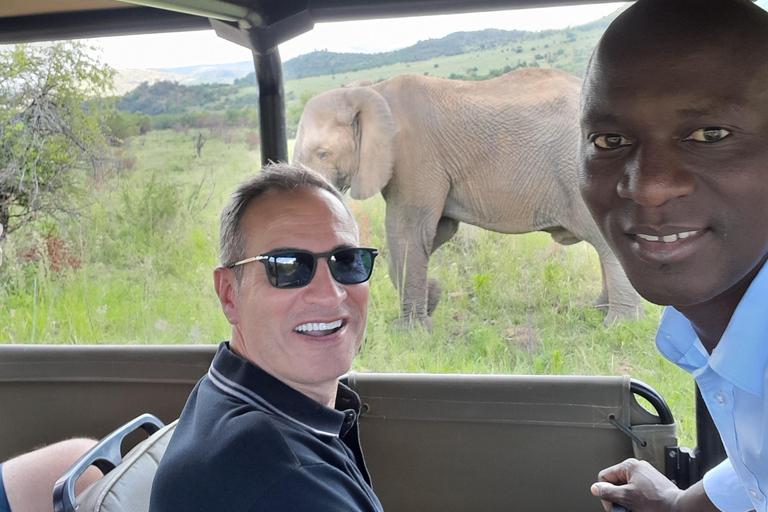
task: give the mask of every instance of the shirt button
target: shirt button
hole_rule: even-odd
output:
[[[753,499],[754,499],[757,501],[761,501],[762,497],[757,491],[755,488],[750,488],[750,490],[749,491]]]
[[[725,405],[727,402],[727,398],[725,394],[721,391],[718,391],[715,396],[715,401],[720,405]]]

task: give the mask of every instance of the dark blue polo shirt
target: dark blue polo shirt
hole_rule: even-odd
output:
[[[150,505],[150,512],[210,511],[215,512],[261,511],[298,512],[383,511],[380,503],[372,490],[360,447],[357,424],[360,407],[359,397],[349,387],[339,384],[335,409],[330,409],[288,386],[230,350],[225,341],[220,346],[207,375],[197,384],[186,404],[153,483]]]

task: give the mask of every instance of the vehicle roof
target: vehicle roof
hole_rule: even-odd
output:
[[[274,33],[273,40],[278,44],[309,30],[318,22],[341,21],[360,19],[469,12],[591,3],[604,3],[611,0],[335,0],[130,0],[130,3],[112,0],[5,0],[0,3],[0,44],[175,31],[210,29],[209,18],[235,23],[255,25]]]

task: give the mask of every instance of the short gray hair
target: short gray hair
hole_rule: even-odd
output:
[[[301,164],[271,163],[266,166],[258,173],[244,180],[232,193],[228,202],[221,213],[220,224],[220,264],[225,267],[245,258],[246,237],[240,228],[241,221],[248,207],[261,196],[272,190],[284,192],[288,192],[301,188],[315,188],[326,190],[339,200],[352,219],[357,232],[357,226],[345,200],[340,192],[326,179],[318,173]],[[242,267],[237,266],[235,270],[236,278],[239,283],[242,273]]]

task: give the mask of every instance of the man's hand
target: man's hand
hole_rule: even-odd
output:
[[[598,476],[598,482],[592,485],[591,490],[592,494],[600,498],[606,512],[611,512],[611,504],[623,505],[633,512],[719,512],[706,495],[701,481],[683,492],[647,462],[634,459],[628,459],[623,462],[601,471]]]

